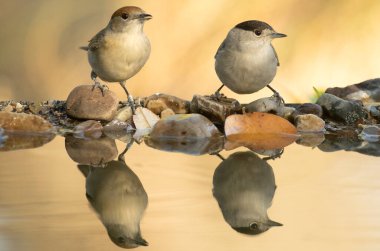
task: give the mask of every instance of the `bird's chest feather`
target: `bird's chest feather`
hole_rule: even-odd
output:
[[[110,35],[106,37],[105,42],[104,53],[108,58],[112,58],[114,61],[118,61],[122,63],[127,63],[139,61],[142,56],[149,54],[150,50],[150,46],[149,41],[144,34],[131,34],[115,33],[117,34]]]

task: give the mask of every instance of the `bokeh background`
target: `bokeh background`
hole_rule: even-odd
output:
[[[329,86],[343,86],[379,76],[380,54],[380,30],[379,25],[380,1],[376,0],[312,0],[268,0],[264,1],[242,0],[233,1],[223,0],[194,1],[190,0],[148,0],[144,1],[106,0],[36,0],[30,1],[20,0],[6,1],[2,0],[0,6],[0,56],[0,99],[19,99],[32,100],[65,99],[72,88],[79,84],[90,83],[90,70],[85,53],[77,48],[85,44],[94,34],[105,26],[114,10],[124,5],[137,5],[153,15],[153,19],[146,23],[145,30],[152,43],[152,53],[148,62],[140,73],[128,81],[128,89],[136,96],[145,96],[158,92],[168,93],[189,99],[195,94],[211,94],[220,84],[214,70],[214,54],[230,28],[242,21],[253,19],[266,21],[278,31],[287,34],[287,38],[275,40],[274,45],[278,53],[281,64],[273,85],[288,102],[297,102],[308,101],[313,94],[313,86],[323,89]],[[271,94],[270,90],[263,90],[255,94],[238,96],[225,89],[224,93],[243,102]],[[124,94],[121,88],[115,84],[110,86],[122,99]]]

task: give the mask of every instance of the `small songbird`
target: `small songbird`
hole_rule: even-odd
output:
[[[141,182],[134,172],[127,166],[123,160],[113,161],[106,164],[104,168],[98,167],[94,167],[86,165],[78,165],[78,167],[86,177],[86,196],[91,205],[98,215],[103,224],[106,228],[110,239],[118,246],[124,248],[135,248],[139,246],[148,246],[148,242],[142,238],[140,228],[140,222],[148,203],[148,197]]]
[[[272,168],[266,161],[260,159],[255,153],[249,152],[237,152],[231,155],[226,159],[216,168],[213,179],[213,193],[221,209],[225,220],[234,230],[243,234],[254,235],[262,233],[266,231],[271,227],[276,226],[282,226],[282,224],[271,220],[267,214],[267,209],[271,206],[276,187],[274,175]]]
[[[277,33],[271,26],[264,22],[255,20],[251,20],[240,23],[230,30],[227,36],[218,49],[215,56],[215,68],[217,75],[223,84],[214,94],[218,96],[220,91],[224,85],[236,93],[241,94],[250,94],[258,91],[266,86],[272,90],[278,96],[280,95],[269,85],[275,76],[279,62],[276,52],[270,42],[275,38],[287,37],[281,33]]]
[[[129,93],[125,85],[126,81],[140,71],[148,59],[151,51],[150,41],[143,31],[145,21],[151,19],[151,15],[144,12],[141,8],[133,6],[128,6],[121,8],[114,12],[107,26],[98,33],[89,41],[89,46],[80,48],[88,51],[88,60],[92,68],[91,77],[95,83],[94,87],[99,87],[103,91],[104,86],[102,86],[96,81],[96,77],[108,82],[119,82],[122,87],[128,96],[128,100],[133,110],[134,106],[132,97]]]

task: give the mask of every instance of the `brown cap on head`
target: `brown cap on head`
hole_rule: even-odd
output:
[[[264,22],[256,20],[249,20],[251,21],[246,21],[238,24],[234,27],[237,28],[244,30],[251,31],[257,30],[262,31],[266,29],[272,30],[273,32],[273,28],[268,24]]]
[[[138,15],[145,13],[141,8],[134,6],[128,6],[120,8],[114,12],[111,18],[112,20],[114,17],[121,16],[124,14],[127,14],[131,16]]]

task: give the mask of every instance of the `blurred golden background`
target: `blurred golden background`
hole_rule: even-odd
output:
[[[380,54],[380,35],[378,21],[380,10],[380,1],[376,0],[359,1],[355,0],[316,0],[312,1],[304,0],[261,1],[243,0],[236,1],[218,0],[198,1],[184,0],[180,1],[168,0],[155,1],[95,0],[70,1],[46,0],[26,1],[16,0],[1,2],[0,20],[2,24],[0,30],[0,100],[15,99],[36,100],[65,99],[72,88],[79,84],[90,83],[90,69],[85,52],[77,48],[85,44],[98,31],[106,26],[113,11],[122,6],[136,5],[153,15],[153,19],[145,24],[145,31],[152,42],[152,53],[145,67],[134,77],[127,82],[128,88],[134,96],[145,96],[158,92],[166,93],[189,99],[195,94],[211,94],[221,85],[214,71],[214,54],[229,30],[239,22],[251,19],[257,19],[267,22],[279,32],[287,34],[288,38],[275,40],[274,45],[278,53],[281,64],[272,86],[277,89],[288,102],[308,101],[313,94],[312,87],[325,88],[329,86],[343,86],[379,76]],[[269,90],[263,90],[255,94],[239,96],[226,89],[223,92],[244,102],[272,94]],[[110,88],[117,92],[120,98],[126,98],[121,88],[114,83]]]

